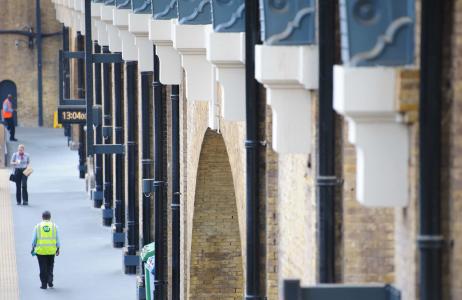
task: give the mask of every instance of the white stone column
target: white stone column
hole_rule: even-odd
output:
[[[311,90],[318,89],[318,48],[314,46],[271,46],[257,45],[255,51],[255,78],[267,88],[267,103],[271,106],[273,114],[273,149],[279,153],[311,153],[312,133]]]
[[[348,120],[348,140],[356,146],[357,155],[356,178],[356,195],[359,202],[366,206],[399,207],[407,206],[409,195],[408,187],[409,149],[408,127],[402,121],[402,116],[394,110],[396,86],[396,69],[391,67],[365,67],[351,68],[340,66],[334,66],[334,109]]]
[[[149,21],[152,15],[148,14],[129,14],[129,32],[135,36],[135,43],[138,49],[138,71],[153,71],[153,45],[149,37]]]

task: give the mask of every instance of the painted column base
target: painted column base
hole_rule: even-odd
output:
[[[318,48],[314,46],[269,46],[257,45],[255,49],[255,78],[267,88],[267,103],[271,106],[273,114],[273,149],[279,153],[310,153],[312,139],[311,90],[318,89]]]
[[[400,122],[401,116],[394,110],[396,81],[396,68],[374,67],[352,68],[340,66],[334,66],[334,109],[348,120],[349,124],[348,135],[349,141],[356,146],[357,153],[356,180],[356,196],[358,201],[365,206],[394,207],[404,207],[408,205],[409,191],[409,144],[408,129],[406,125]]]
[[[172,20],[150,20],[149,33],[149,38],[156,46],[156,53],[159,59],[160,82],[167,85],[181,85],[181,54],[173,47],[172,32],[172,27],[176,25],[178,21],[176,18]]]
[[[245,88],[245,33],[222,33],[210,32],[207,41],[207,59],[216,66],[217,74],[217,80],[220,84],[222,89],[222,114],[223,118],[229,121],[245,121],[246,115],[246,109],[245,105],[246,101]]]
[[[208,33],[212,31],[212,25],[175,25],[173,28],[174,32],[173,39],[173,46],[181,55],[181,62],[186,74],[186,97],[188,101],[211,101],[212,99],[213,88],[212,83],[213,73],[213,66],[206,58],[206,48],[205,44]]]

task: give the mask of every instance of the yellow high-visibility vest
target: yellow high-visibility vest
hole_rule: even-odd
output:
[[[39,255],[55,255],[57,248],[56,246],[57,242],[56,225],[51,222],[42,222],[37,225],[37,246],[36,253]]]

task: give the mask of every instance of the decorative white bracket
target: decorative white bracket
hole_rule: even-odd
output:
[[[210,32],[207,41],[207,59],[216,66],[217,74],[217,81],[220,82],[222,90],[222,112],[223,118],[229,121],[245,121],[246,117],[246,113],[245,76],[245,33],[222,33]]]
[[[145,71],[154,71],[153,64],[153,45],[149,37],[149,21],[152,15],[148,14],[129,14],[129,30],[131,34],[135,36],[135,43],[138,49],[138,71],[142,72]]]
[[[177,85],[181,84],[181,58],[180,54],[173,46],[173,40],[172,36],[173,32],[172,28],[178,24],[178,19],[174,19],[170,20],[150,20],[149,33],[149,38],[156,46],[156,53],[159,58],[160,82],[167,85]]]
[[[211,101],[213,96],[213,66],[206,58],[206,37],[212,30],[212,25],[175,25],[173,28],[174,32],[173,39],[173,47],[180,52],[182,65],[186,73],[186,98],[190,101]]]
[[[273,114],[273,149],[279,153],[310,153],[312,139],[311,94],[310,90],[318,89],[318,46],[269,46],[257,45],[255,49],[255,78],[267,88],[267,103],[271,106]]]
[[[104,5],[102,6],[101,7],[101,19],[106,25],[106,29],[108,34],[109,46],[109,50],[114,53],[117,52],[122,52],[122,43],[119,34],[119,30],[113,24],[113,11],[115,8],[115,6],[108,6]]]
[[[97,31],[97,36],[95,36],[94,40],[98,40],[97,41],[100,46],[109,46],[109,40],[105,22],[101,20],[101,7],[104,6],[102,3],[96,3],[92,2],[91,5],[91,15],[93,20],[94,20]],[[93,36],[93,31],[92,33],[92,38]]]
[[[400,115],[394,110],[396,81],[396,68],[374,67],[350,68],[341,66],[334,66],[334,109],[349,121],[349,141],[356,146],[357,154],[356,177],[356,195],[359,202],[366,206],[397,207],[407,207],[409,194],[408,182],[409,146],[408,130],[406,125],[400,122]]]
[[[135,43],[135,38],[128,30],[128,22],[129,14],[131,14],[131,10],[127,9],[113,9],[113,25],[117,27],[119,31],[119,35],[121,39],[122,45],[122,56],[123,60],[128,61],[138,61],[138,49]]]

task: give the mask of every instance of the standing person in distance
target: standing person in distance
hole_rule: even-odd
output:
[[[25,153],[25,148],[22,144],[18,146],[18,152],[14,153],[11,158],[11,165],[14,165],[15,169],[14,175],[16,186],[16,193],[17,205],[21,205],[21,197],[23,200],[23,205],[28,205],[28,201],[27,182],[28,177],[23,174],[24,170],[29,166],[30,168],[30,158],[28,153]]]
[[[13,97],[10,93],[7,98],[7,99],[4,100],[3,105],[3,118],[7,124],[7,127],[10,133],[10,141],[17,141],[14,136],[15,136],[15,128],[13,116],[13,112],[17,111],[17,109],[14,109],[12,103]]]
[[[47,283],[50,288],[53,287],[53,277],[54,261],[55,255],[59,257],[60,239],[57,225],[51,222],[51,213],[45,210],[42,214],[42,222],[36,225],[32,237],[32,247],[31,254],[34,255],[34,250],[36,247],[36,255],[38,260],[40,271],[41,289],[47,289]]]

